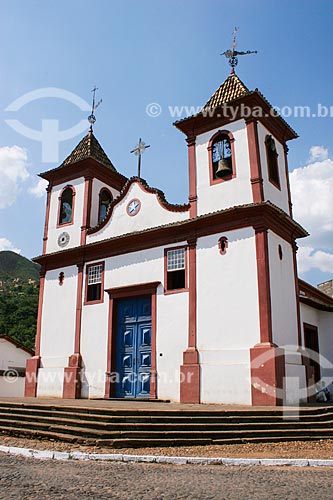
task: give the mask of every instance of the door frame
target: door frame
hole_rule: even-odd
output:
[[[109,398],[114,395],[115,385],[113,378],[116,367],[115,351],[117,331],[117,299],[122,299],[141,296],[151,296],[151,321],[152,327],[151,350],[151,363],[150,392],[149,399],[156,399],[157,395],[157,382],[156,359],[156,303],[157,289],[161,282],[150,282],[141,284],[112,288],[105,290],[109,296],[108,330],[107,349],[107,365],[105,385],[105,392],[104,397]]]

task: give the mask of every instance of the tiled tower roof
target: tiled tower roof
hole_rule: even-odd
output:
[[[113,171],[116,172],[116,170],[91,130],[89,130],[88,134],[82,139],[76,147],[64,161],[59,168],[71,164],[90,158],[92,158],[101,164]]]
[[[235,73],[231,73],[227,79],[224,82],[216,91],[202,109],[213,108],[234,100],[245,95],[250,94],[249,90],[243,83]]]

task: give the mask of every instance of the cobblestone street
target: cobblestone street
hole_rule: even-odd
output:
[[[227,500],[262,499],[269,500],[276,499],[329,500],[333,499],[332,485],[333,477],[333,470],[329,468],[252,467],[216,466],[179,466],[155,464],[138,464],[99,462],[61,462],[48,460],[44,461],[0,454],[0,500],[65,499],[96,499],[100,500],[113,499],[135,500],[184,499],[210,499]]]

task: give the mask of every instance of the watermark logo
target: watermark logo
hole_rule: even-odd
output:
[[[233,120],[241,118],[248,119],[252,118],[254,119],[280,116],[283,118],[333,118],[333,106],[329,106],[318,103],[316,107],[311,107],[307,105],[283,106],[282,107],[274,106],[265,111],[261,106],[249,106],[243,103],[235,105],[224,103],[216,107],[180,105],[168,105],[166,109],[170,117],[177,120],[196,115],[200,113],[204,117],[208,117],[227,118]],[[162,107],[158,102],[150,103],[146,106],[146,114],[150,117],[156,118],[162,114]]]
[[[58,119],[42,119],[41,130],[32,129],[26,126],[17,119],[6,119],[5,122],[13,129],[21,135],[42,144],[42,161],[48,163],[59,162],[59,143],[82,134],[87,128],[87,120],[83,119],[71,128],[64,130],[60,130]],[[91,109],[91,105],[79,96],[71,92],[64,89],[53,87],[47,87],[34,90],[23,95],[9,104],[5,110],[7,112],[18,112],[26,105],[39,99],[52,98],[60,99],[68,102],[76,106],[82,111],[89,112]]]

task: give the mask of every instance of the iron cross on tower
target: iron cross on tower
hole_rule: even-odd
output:
[[[138,156],[138,178],[140,178],[141,170],[141,157],[143,153],[146,149],[150,147],[150,145],[146,145],[142,140],[141,138],[140,138],[138,143],[135,148],[130,152],[133,153],[137,156]]]
[[[100,104],[102,103],[102,99],[100,99],[97,103],[95,102],[96,90],[98,90],[98,89],[95,84],[95,87],[90,91],[93,93],[92,106],[91,113],[88,118],[88,120],[90,124],[90,129],[92,132],[92,127],[95,122],[96,122],[95,111]]]
[[[258,52],[256,51],[239,51],[235,50],[237,45],[236,38],[236,36],[238,29],[236,26],[233,31],[233,39],[232,48],[226,51],[219,55],[224,55],[228,58],[230,66],[232,67],[232,73],[234,72],[234,68],[238,63],[238,57],[236,56],[242,55],[255,54]]]

